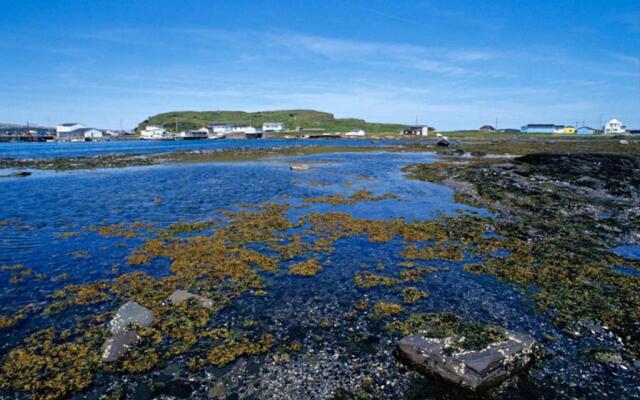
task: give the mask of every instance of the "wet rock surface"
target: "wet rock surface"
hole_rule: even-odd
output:
[[[213,307],[214,304],[212,300],[202,296],[196,295],[187,291],[178,289],[171,294],[167,299],[172,304],[178,305],[190,300],[190,299],[194,299],[201,303],[203,306],[208,308]]]
[[[526,165],[530,167],[529,171],[518,171],[519,173],[532,174],[538,174],[551,177],[579,186],[585,186],[592,189],[603,190],[614,196],[623,196],[635,199],[640,199],[640,162],[635,158],[629,156],[608,154],[561,154],[536,153],[518,157],[513,161],[517,164]]]
[[[114,317],[109,324],[110,332],[114,335],[125,332],[133,325],[138,325],[143,328],[150,326],[153,321],[153,314],[151,310],[133,301],[129,301],[120,307]]]
[[[529,336],[508,331],[506,341],[492,344],[483,350],[449,354],[448,347],[457,338],[428,338],[420,334],[411,335],[400,340],[397,349],[397,354],[399,358],[420,372],[430,377],[436,376],[450,382],[472,390],[490,387],[499,384],[511,375],[527,366],[533,361],[537,346],[535,340]]]
[[[102,347],[102,356],[101,358],[102,362],[114,362],[116,361],[126,354],[130,347],[134,346],[139,340],[139,338],[136,332],[132,330],[118,333],[106,340]]]

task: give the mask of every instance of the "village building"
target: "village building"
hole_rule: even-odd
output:
[[[435,128],[430,127],[425,125],[416,125],[414,126],[410,126],[403,130],[403,134],[406,135],[423,136],[427,136],[431,131],[431,133],[435,132]]]
[[[63,140],[71,140],[75,141],[100,139],[104,137],[103,131],[93,128],[86,127],[85,125],[77,123],[66,123],[56,126],[56,135],[58,139]]]
[[[276,122],[264,122],[262,126],[262,131],[265,133],[279,132],[284,131],[285,127],[284,123]]]
[[[558,126],[553,124],[528,124],[521,127],[521,133],[529,133],[550,134],[557,133],[556,130]]]
[[[231,124],[225,123],[214,123],[207,126],[210,133],[215,134],[223,134],[230,133],[232,132],[232,128]]]
[[[148,125],[140,134],[140,139],[149,140],[161,140],[166,138],[167,134],[166,130],[163,127],[155,125]]]
[[[84,128],[86,129],[81,129],[82,133],[82,136],[85,140],[100,139],[104,137],[104,135],[102,131],[97,129],[91,128]]]
[[[572,126],[565,126],[563,130],[563,133],[566,134],[575,134],[576,132],[576,128]]]
[[[584,126],[583,126],[576,129],[576,134],[581,135],[590,135],[596,133],[596,129],[590,127]]]
[[[72,132],[81,129],[86,128],[86,126],[82,124],[73,122],[75,123],[65,123],[61,124],[56,127],[56,133],[58,137],[62,137],[66,133]]]
[[[626,127],[620,121],[615,118],[614,118],[604,125],[603,130],[605,134],[624,134],[626,131]]]
[[[207,139],[209,135],[209,130],[206,128],[201,128],[197,130],[193,130],[185,131],[181,132],[175,136],[175,139],[184,140],[190,140]]]
[[[254,134],[258,132],[258,129],[250,125],[234,125],[236,126],[232,126],[231,131],[233,133],[235,133]]]
[[[493,126],[489,125],[484,125],[479,128],[479,131],[484,132],[495,132],[496,130]]]
[[[353,130],[345,133],[346,138],[347,137],[364,137],[366,133],[365,132],[364,130],[360,129],[355,129]]]

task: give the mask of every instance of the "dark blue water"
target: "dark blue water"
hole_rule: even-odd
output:
[[[344,146],[360,147],[365,146],[381,146],[391,144],[401,144],[402,142],[395,140],[359,140],[337,139],[326,140],[278,139],[266,139],[264,140],[221,140],[149,141],[138,140],[91,142],[59,142],[37,143],[0,143],[0,157],[24,158],[33,157],[53,157],[92,156],[102,154],[117,154],[132,153],[139,154],[164,153],[182,151],[247,148],[258,149],[263,148],[301,146],[325,146],[329,147]]]
[[[0,264],[20,264],[51,277],[68,274],[69,280],[34,280],[18,285],[8,283],[9,273],[0,271],[0,315],[8,315],[25,304],[51,301],[46,297],[69,283],[84,283],[115,278],[134,269],[127,266],[126,257],[143,242],[144,236],[135,239],[105,238],[84,227],[141,221],[160,229],[180,220],[187,222],[214,218],[220,210],[272,201],[291,204],[291,219],[316,211],[345,211],[358,218],[423,220],[464,212],[490,215],[485,211],[454,203],[452,190],[443,186],[406,179],[399,169],[411,163],[433,161],[436,156],[423,153],[390,153],[382,152],[326,154],[254,162],[190,164],[64,172],[37,171],[28,178],[0,179]],[[279,275],[268,278],[268,294],[265,298],[243,297],[215,317],[217,325],[234,326],[251,317],[279,338],[303,342],[303,351],[287,363],[272,362],[269,358],[252,357],[246,366],[232,368],[260,368],[255,378],[243,369],[229,371],[210,368],[206,372],[225,379],[227,373],[246,378],[236,381],[237,389],[259,398],[326,398],[338,387],[348,387],[372,374],[384,387],[382,397],[396,398],[419,386],[426,398],[447,396],[447,388],[399,370],[392,353],[394,342],[382,327],[364,316],[354,321],[343,318],[357,300],[368,297],[372,304],[378,301],[399,301],[395,291],[365,290],[354,287],[353,276],[358,270],[391,275],[399,267],[402,244],[399,240],[374,245],[363,237],[338,240],[335,252],[320,262],[331,261],[314,279]],[[546,334],[558,337],[558,341],[544,344],[553,355],[531,373],[532,381],[548,388],[556,398],[564,392],[574,396],[580,392],[565,389],[574,383],[591,393],[627,394],[634,376],[632,371],[612,370],[598,364],[585,364],[581,349],[590,344],[589,339],[570,339],[555,328],[515,286],[503,284],[490,277],[470,274],[463,270],[464,263],[421,262],[443,268],[415,285],[429,292],[429,298],[407,307],[407,312],[430,312],[451,311],[471,320],[499,324],[510,329],[530,333],[539,340]],[[341,193],[348,195],[363,188],[377,194],[394,193],[400,198],[338,206],[319,204],[299,208],[305,198]],[[31,331],[52,324],[61,327],[74,321],[38,318],[11,330],[0,331],[0,358]],[[98,397],[113,380],[139,382],[155,377],[155,373],[99,379],[89,393]],[[80,144],[75,154],[121,151],[132,144]],[[369,334],[372,340],[366,351],[355,347],[350,339],[354,332]],[[149,143],[148,152],[156,152],[163,146],[198,146],[199,142]],[[193,396],[204,399],[218,378],[207,378]],[[292,162],[306,162],[311,168],[303,173],[289,170]],[[161,260],[144,272],[161,275],[167,272]],[[497,397],[522,398],[523,394],[505,389]],[[58,144],[47,144],[42,147],[47,156],[60,155],[51,149]],[[318,331],[318,326],[327,319],[333,323],[332,329]],[[73,154],[75,144],[67,144],[62,151],[66,155]],[[66,238],[59,236],[67,231],[77,235]],[[177,368],[188,379],[188,368]],[[385,265],[384,272],[374,269],[379,263]],[[241,141],[245,144],[268,142]]]

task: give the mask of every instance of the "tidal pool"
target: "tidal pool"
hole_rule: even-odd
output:
[[[451,312],[474,322],[492,324],[531,334],[544,345],[547,355],[538,365],[505,385],[477,397],[507,398],[639,397],[636,372],[591,362],[583,350],[602,344],[589,337],[570,337],[556,328],[516,286],[499,283],[494,278],[465,272],[462,267],[477,257],[467,253],[463,260],[411,260],[416,265],[406,268],[402,238],[374,242],[364,235],[346,235],[332,242],[333,250],[313,252],[322,269],[311,277],[286,273],[292,264],[309,259],[303,253],[279,262],[276,272],[258,271],[264,286],[248,288],[210,317],[207,327],[228,330],[241,344],[244,337],[267,334],[274,340],[268,350],[238,356],[225,363],[205,362],[202,355],[210,351],[214,341],[199,340],[190,348],[173,356],[165,356],[141,372],[110,371],[95,367],[88,387],[63,393],[68,398],[154,398],[161,397],[281,399],[322,398],[351,394],[357,398],[451,398],[476,397],[402,368],[392,355],[398,337],[386,327],[392,320],[417,312]],[[0,363],[31,334],[42,329],[72,330],[88,316],[114,312],[126,299],[116,295],[107,300],[50,313],[41,312],[57,300],[51,295],[69,286],[111,281],[138,270],[158,280],[173,273],[168,258],[158,256],[145,265],[131,265],[129,256],[160,231],[178,222],[217,221],[222,210],[251,210],[266,203],[286,205],[285,218],[293,223],[310,215],[339,212],[351,215],[353,219],[423,221],[445,216],[492,216],[487,211],[454,203],[452,190],[443,186],[406,179],[400,168],[412,163],[433,161],[436,156],[423,153],[391,153],[384,152],[325,154],[254,162],[189,164],[53,173],[37,173],[27,179],[0,180],[0,265],[24,267],[0,270],[0,315],[9,316],[26,307],[36,310],[11,327],[0,329]],[[434,269],[420,279],[390,287],[363,288],[353,283],[355,275],[365,272],[395,278],[400,272],[420,267]],[[335,205],[309,200],[351,194],[366,190],[373,196],[395,195],[383,199]],[[402,304],[402,315],[374,318],[371,306],[380,302]],[[411,286],[429,294],[415,303],[403,304],[402,289]],[[135,230],[135,234],[105,234],[92,227],[115,226]],[[29,393],[8,389],[0,392],[0,398],[29,398]],[[308,171],[291,172],[291,163],[307,163]],[[268,255],[270,251],[259,244],[247,247]],[[177,238],[199,235],[201,231],[175,234]],[[363,302],[370,306],[358,311],[355,305]],[[488,239],[500,236],[487,231],[483,236]]]

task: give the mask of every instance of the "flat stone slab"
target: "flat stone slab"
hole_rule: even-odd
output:
[[[129,301],[120,307],[114,317],[110,322],[110,330],[113,335],[120,333],[126,332],[132,324],[137,324],[144,328],[150,326],[153,321],[153,314],[151,310],[133,301]]]
[[[448,354],[447,349],[458,338],[447,338],[443,339],[429,338],[419,334],[408,336],[399,341],[397,354],[400,359],[421,373],[428,376],[436,376],[453,383],[469,389],[474,390],[499,384],[514,373],[524,368],[535,358],[538,348],[536,341],[530,336],[507,331],[507,340],[492,344],[482,350]]]
[[[202,296],[196,295],[187,291],[178,289],[173,292],[167,299],[170,302],[177,305],[189,300],[190,299],[194,298],[200,301],[202,305],[208,308],[212,308],[214,304],[212,300],[208,298]]]
[[[139,337],[136,332],[132,330],[118,333],[106,340],[102,347],[102,362],[114,362],[126,354],[130,347],[134,346],[139,341]]]

